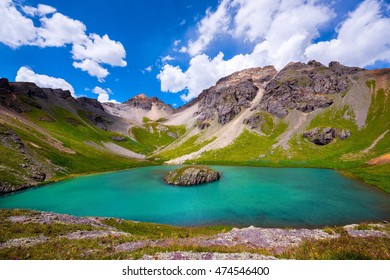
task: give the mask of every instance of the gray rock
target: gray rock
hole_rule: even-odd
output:
[[[347,138],[351,136],[351,134],[349,130],[345,130],[343,129],[340,133],[340,138],[341,140],[345,140]]]
[[[311,130],[304,133],[303,132],[303,137],[307,138],[313,143],[317,145],[326,145],[330,143],[336,138],[341,138],[339,139],[344,140],[347,138],[351,135],[350,131],[345,129],[341,130],[336,128],[326,127],[328,128],[315,128]]]
[[[257,254],[253,254],[245,252],[241,253],[226,253],[204,252],[192,252],[178,251],[175,252],[158,253],[154,255],[145,255],[141,258],[144,260],[276,260],[276,258],[272,256],[263,255]]]
[[[170,172],[165,176],[165,180],[168,184],[172,185],[181,186],[188,186],[201,184],[210,182],[215,181],[220,179],[220,173],[216,171],[205,166],[187,166],[180,168]]]
[[[259,114],[255,114],[250,117],[246,119],[244,119],[243,123],[247,125],[252,129],[256,129],[260,127],[264,122],[264,117],[261,115]]]
[[[116,142],[125,142],[127,140],[126,137],[122,136],[112,136],[111,139]]]
[[[170,132],[168,132],[167,135],[175,139],[177,139],[179,137],[176,133]]]

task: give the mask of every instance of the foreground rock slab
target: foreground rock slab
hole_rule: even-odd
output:
[[[145,260],[276,260],[276,258],[272,256],[268,256],[264,255],[247,253],[246,252],[242,253],[221,253],[205,252],[201,253],[193,252],[188,252],[178,251],[176,252],[158,253],[154,255],[144,255],[142,259]]]

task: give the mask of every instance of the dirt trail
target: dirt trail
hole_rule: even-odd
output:
[[[295,123],[295,125],[292,125],[290,124],[286,131],[280,136],[279,137],[279,142],[273,145],[272,148],[282,147],[285,150],[289,149],[288,142],[290,140],[294,133],[296,133],[299,128],[304,124],[307,119],[307,117],[308,115],[304,113],[300,113],[300,115]]]
[[[379,142],[380,141],[384,138],[389,131],[388,129],[387,131],[386,131],[382,134],[375,140],[373,142],[369,147],[362,151],[362,153],[367,153],[375,147]]]

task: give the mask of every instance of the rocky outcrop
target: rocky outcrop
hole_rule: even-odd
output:
[[[350,137],[351,134],[349,130],[342,129],[342,130],[335,128],[328,127],[326,128],[315,128],[311,130],[304,133],[303,132],[303,137],[307,138],[311,142],[317,145],[322,145],[320,146],[326,145],[332,142],[335,138],[340,138],[338,139],[344,140],[349,137]]]
[[[24,184],[14,184],[0,180],[0,194],[8,193],[19,190],[25,189],[29,187],[33,186],[45,180],[47,176],[43,167],[38,163],[32,159],[27,150],[25,145],[19,136],[12,130],[4,126],[0,125],[0,144],[9,149],[14,151],[21,159],[19,164],[19,168],[24,171],[27,175],[20,175],[20,181],[24,181]],[[16,171],[12,168],[13,172]],[[1,179],[1,171],[0,173],[0,177]],[[4,172],[10,172],[8,171],[3,171]],[[17,171],[15,172],[21,173]]]
[[[103,130],[107,130],[108,128],[112,123],[113,122],[107,119],[103,116],[98,114],[89,113],[88,115],[87,113],[87,119],[96,126]]]
[[[74,100],[69,90],[42,88],[33,83],[27,82],[14,82],[10,83],[7,79],[1,77],[0,82],[0,104],[17,112],[22,113],[31,111],[31,106],[40,109],[42,108],[42,103],[47,103],[50,96],[55,97],[53,98],[68,99],[69,98]],[[19,98],[23,95],[23,99]]]
[[[216,181],[220,179],[220,174],[219,172],[209,168],[206,166],[187,166],[175,170],[170,172],[165,176],[165,180],[168,184],[172,185],[183,186],[188,186],[201,184]]]
[[[264,95],[257,107],[266,111],[279,118],[283,118],[288,115],[289,111],[295,109],[307,113],[311,112],[318,108],[325,108],[333,104],[333,99],[335,95],[343,94],[347,92],[352,83],[353,75],[364,69],[353,67],[346,67],[337,62],[331,62],[328,68],[320,63],[313,60],[307,64],[301,63],[291,63],[281,70],[275,78],[271,82],[267,84]]]
[[[272,79],[276,75],[276,71],[274,67],[268,66],[270,67],[258,68],[253,68],[241,71],[221,79],[212,87],[203,91],[194,102],[199,102],[199,110],[196,114],[198,117],[198,128],[203,129],[208,127],[207,124],[212,119],[217,118],[218,122],[223,125],[230,121],[244,109],[250,107],[251,103],[256,96],[260,87]]]
[[[84,107],[86,107],[90,106],[94,108],[99,110],[104,111],[104,109],[102,105],[98,100],[90,98],[85,97],[81,97],[76,100]]]
[[[244,119],[243,124],[244,124],[248,125],[251,129],[255,129],[259,128],[263,124],[265,120],[263,115],[259,113],[256,113],[248,118]]]
[[[167,104],[156,97],[148,97],[144,94],[140,94],[123,103],[129,105],[135,108],[139,108],[148,111],[150,111],[154,104],[160,110],[170,111],[170,112],[174,110],[172,106],[168,104]]]

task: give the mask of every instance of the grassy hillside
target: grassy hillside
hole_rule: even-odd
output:
[[[9,145],[0,145],[1,156],[0,161],[0,177],[3,183],[14,186],[32,183],[30,170],[26,169],[27,164],[33,165],[47,174],[47,181],[56,180],[74,174],[108,171],[152,164],[151,162],[141,161],[127,158],[111,152],[103,147],[103,143],[113,142],[112,137],[120,134],[103,130],[93,125],[83,116],[83,112],[73,113],[60,107],[54,107],[49,110],[34,108],[17,118],[2,117],[0,127],[4,131],[13,131],[20,139],[24,145],[26,153],[24,154]],[[119,146],[130,149],[135,145],[129,137],[123,142],[114,142]]]
[[[144,120],[144,125],[132,128],[131,133],[139,146],[143,147],[142,153],[149,155],[157,150],[162,148],[170,144],[185,133],[185,126],[169,126],[163,125],[158,121],[154,122],[149,120],[146,117]]]
[[[279,142],[279,137],[288,126],[282,121],[278,123],[268,135],[261,135],[246,129],[232,144],[222,149],[205,152],[198,158],[189,161],[188,163],[244,165],[286,167],[314,167],[339,169],[381,188],[390,193],[390,164],[384,164],[377,166],[370,166],[365,163],[373,158],[390,153],[390,132],[386,133],[390,128],[390,90],[381,88],[375,89],[368,114],[366,124],[363,128],[359,130],[354,120],[355,117],[351,108],[345,105],[342,109],[332,106],[324,110],[312,120],[306,130],[318,127],[331,127],[350,130],[351,136],[344,140],[336,139],[330,144],[323,146],[316,145],[304,138],[301,134],[295,133],[288,142],[288,147],[285,149],[279,146],[274,146]],[[376,83],[370,80],[367,86],[372,86]]]

